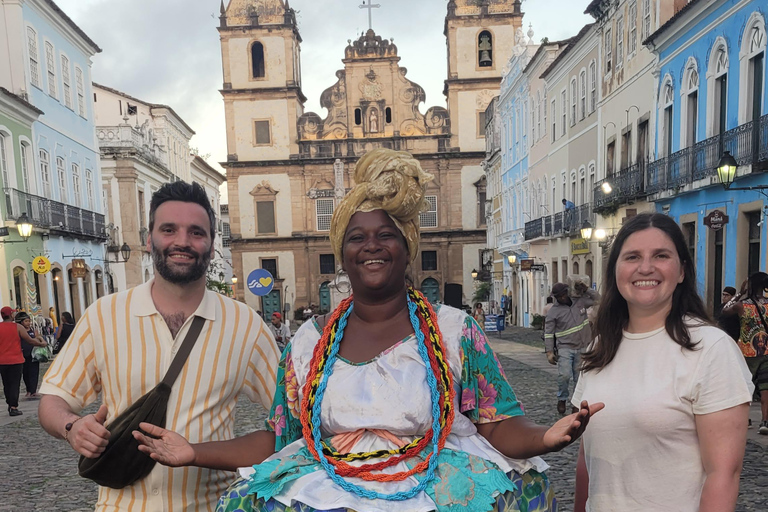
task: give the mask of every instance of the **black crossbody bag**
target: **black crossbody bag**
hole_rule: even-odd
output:
[[[132,484],[148,475],[157,462],[138,450],[139,443],[134,438],[132,432],[139,429],[139,423],[145,422],[161,427],[165,426],[167,405],[172,387],[187,359],[205,323],[205,318],[195,316],[180,348],[163,379],[156,387],[141,397],[126,410],[105,427],[110,431],[109,442],[104,452],[97,458],[80,457],[78,468],[79,475],[94,481],[99,485],[116,489],[120,489]]]

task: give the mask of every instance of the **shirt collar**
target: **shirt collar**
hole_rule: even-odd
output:
[[[132,307],[137,317],[149,316],[159,313],[155,306],[154,302],[151,295],[151,291],[154,279],[133,288],[133,294]],[[206,289],[202,300],[193,314],[195,316],[199,316],[207,320],[215,321],[216,317],[216,293],[210,290]]]

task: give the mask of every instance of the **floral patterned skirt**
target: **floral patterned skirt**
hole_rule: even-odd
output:
[[[506,492],[498,496],[494,505],[488,512],[557,512],[557,501],[554,496],[554,492],[545,474],[530,470],[522,475],[512,472],[507,475],[515,485],[515,490]],[[356,512],[350,509],[340,508],[325,510],[320,510],[298,502],[287,506],[272,498],[266,501],[253,495],[249,495],[249,483],[247,479],[239,478],[228,489],[218,502],[216,512]]]

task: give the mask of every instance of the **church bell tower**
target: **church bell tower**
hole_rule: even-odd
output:
[[[447,41],[448,72],[444,88],[453,132],[450,145],[463,151],[485,151],[485,136],[484,113],[492,98],[499,94],[503,68],[511,57],[518,33],[522,31],[521,0],[449,0],[443,33]]]
[[[297,25],[295,12],[289,5],[288,0],[231,0],[226,8],[221,0],[219,31],[222,51],[223,85],[221,92],[225,105],[228,162],[241,162],[288,159],[291,154],[298,153],[297,119],[303,114],[305,98],[301,90],[300,46],[301,40]]]

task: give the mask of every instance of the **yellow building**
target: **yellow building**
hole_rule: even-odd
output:
[[[512,52],[515,31],[522,23],[519,0],[449,1],[444,29],[447,41],[448,73],[444,88],[448,107],[434,106],[422,113],[425,91],[407,78],[406,68],[400,67],[397,46],[370,30],[347,46],[335,82],[320,95],[325,116],[304,111],[299,34],[294,11],[281,0],[232,0],[221,13],[220,24],[228,155],[226,164],[229,196],[232,259],[236,275],[244,277],[238,282],[237,297],[265,313],[316,304],[321,311],[331,308],[330,285],[338,269],[328,239],[329,220],[340,197],[352,186],[351,176],[357,159],[371,149],[383,147],[411,152],[435,178],[426,191],[430,209],[422,215],[422,251],[409,272],[415,284],[433,300],[458,305],[469,303],[473,292],[472,269],[480,266],[482,250],[486,247],[485,218],[485,181],[481,164],[485,155],[485,108],[498,93],[503,65]],[[277,279],[274,291],[261,300],[244,288],[247,275],[256,268],[269,269]]]

